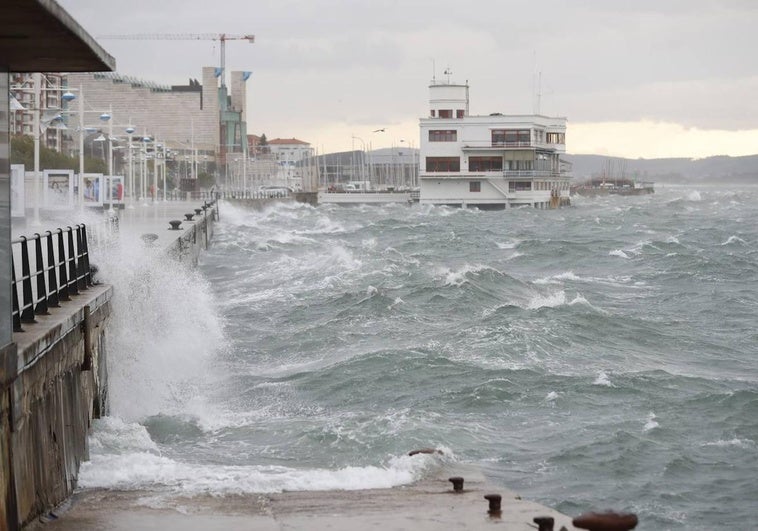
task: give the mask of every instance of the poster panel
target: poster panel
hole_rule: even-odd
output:
[[[25,217],[25,168],[23,164],[15,164],[11,166],[11,216],[21,218]]]
[[[82,182],[83,190],[82,195],[83,205],[91,207],[99,207],[103,205],[102,191],[103,175],[101,174],[89,174],[85,173],[82,177]]]
[[[46,208],[51,209],[68,209],[73,208],[74,171],[70,170],[44,170],[43,201]]]
[[[124,176],[106,176],[106,182],[108,183],[106,196],[102,198],[105,204],[120,205],[124,204]]]

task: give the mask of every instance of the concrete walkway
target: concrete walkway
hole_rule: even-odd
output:
[[[555,518],[554,530],[575,530],[569,517],[533,502],[523,500],[514,492],[489,485],[476,470],[461,466],[435,477],[404,487],[351,491],[315,491],[252,495],[182,497],[163,498],[156,504],[156,493],[141,491],[85,491],[74,496],[68,508],[61,511],[43,527],[38,524],[33,528],[53,531],[94,530],[107,529],[115,531],[138,530],[209,530],[311,531],[315,530],[352,531],[373,529],[419,531],[462,529],[473,530],[534,531],[537,527],[533,518],[547,516]],[[501,494],[502,510],[500,515],[489,515],[486,494]],[[448,480],[449,474],[465,477],[463,492],[456,493]]]

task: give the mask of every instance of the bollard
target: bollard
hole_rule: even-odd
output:
[[[454,492],[462,492],[463,490],[464,478],[462,477],[452,477],[448,480],[453,484],[453,488]]]
[[[630,513],[626,513],[622,514],[613,512],[607,512],[605,513],[585,513],[573,519],[573,525],[581,529],[585,529],[591,531],[627,531],[635,528],[638,522],[637,515]]]
[[[201,214],[202,210],[201,208],[196,208],[195,210],[194,208],[195,214],[199,216]]]
[[[180,226],[182,222],[181,220],[172,220],[168,223],[172,226],[168,229],[171,230],[181,230]]]
[[[533,522],[538,525],[538,531],[553,531],[554,527],[554,517],[542,516],[544,517],[534,517]]]
[[[157,234],[151,233],[146,233],[141,235],[141,238],[144,243],[145,247],[152,247],[154,243],[159,237]]]
[[[186,222],[187,221],[193,221],[194,214],[192,213],[185,213]]]
[[[499,517],[501,514],[501,501],[502,497],[498,494],[489,494],[484,496],[485,499],[488,500],[489,504],[488,514],[492,517]]]

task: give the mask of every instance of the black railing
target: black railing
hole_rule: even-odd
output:
[[[35,323],[35,316],[49,314],[49,308],[60,306],[60,302],[69,300],[73,296],[93,285],[90,269],[86,226],[82,224],[73,227],[61,228],[41,234],[37,233],[32,237],[28,238],[24,236],[12,241],[12,288],[13,308],[12,315],[14,332],[23,332],[22,323]],[[16,277],[16,260],[21,262],[21,278]]]

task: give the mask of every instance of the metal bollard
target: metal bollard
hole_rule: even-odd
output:
[[[501,501],[502,497],[498,494],[489,494],[484,496],[485,499],[488,500],[489,504],[488,514],[492,517],[498,517],[502,514],[501,507]]]
[[[572,522],[575,527],[592,531],[627,531],[633,529],[637,526],[638,520],[637,515],[630,513],[626,513],[622,514],[613,512],[607,512],[605,513],[586,513],[574,518]]]
[[[180,226],[182,222],[181,220],[173,220],[169,221],[170,226],[169,230],[181,230]]]
[[[533,522],[538,525],[538,531],[553,531],[554,527],[554,518],[545,516],[543,517],[534,517]]]
[[[449,478],[449,480],[453,485],[453,491],[456,492],[462,492],[463,490],[464,478],[462,477],[456,477],[458,476]]]
[[[194,214],[192,213],[185,213],[186,222],[187,221],[193,221]]]

